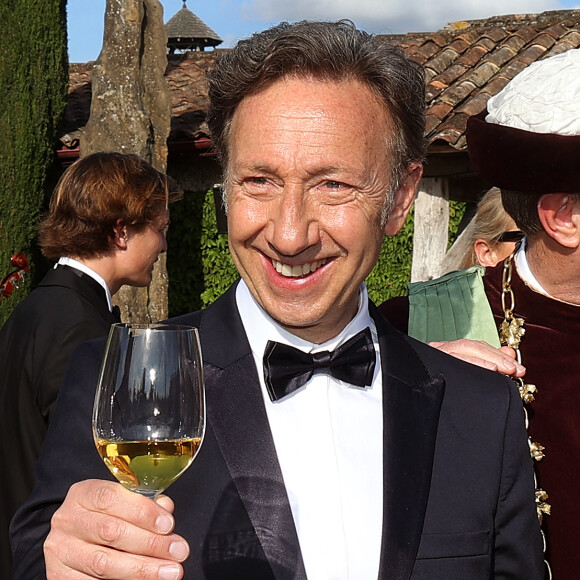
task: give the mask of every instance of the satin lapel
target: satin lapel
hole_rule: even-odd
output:
[[[302,579],[306,577],[292,515],[268,422],[255,365],[235,302],[235,286],[203,314],[200,326],[204,355],[208,422],[212,425],[222,453],[240,497],[244,504],[263,549],[277,579]]]
[[[419,355],[407,340],[390,326],[375,307],[371,305],[371,313],[376,323],[379,337],[383,375],[384,466],[383,533],[379,579],[408,580],[412,572],[420,540],[429,493],[438,423],[445,385],[442,377],[431,377]]]

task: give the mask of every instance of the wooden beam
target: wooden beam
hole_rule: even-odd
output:
[[[447,178],[424,178],[421,182],[415,203],[414,218],[413,255],[411,278],[412,282],[431,279],[439,276],[440,263],[447,249],[448,241],[449,211],[449,188]]]

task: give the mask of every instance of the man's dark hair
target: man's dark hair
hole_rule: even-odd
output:
[[[90,258],[109,254],[115,234],[114,228],[119,221],[124,225],[142,229],[160,215],[169,202],[179,196],[178,188],[171,178],[157,171],[148,163],[136,155],[116,153],[96,153],[82,158],[69,167],[61,177],[51,198],[49,211],[38,227],[39,241],[42,252],[46,257],[56,260],[63,256],[79,258]]]
[[[538,203],[543,194],[523,192],[502,189],[501,194],[502,204],[505,210],[515,222],[519,229],[528,236],[543,231],[543,227],[539,218],[538,209]]]
[[[338,22],[314,22],[304,21],[293,24],[283,23],[241,41],[231,51],[225,52],[217,58],[215,67],[208,72],[210,105],[207,120],[215,147],[225,170],[228,162],[228,140],[233,117],[238,106],[245,97],[258,93],[284,77],[303,77],[329,81],[357,80],[370,89],[386,107],[395,126],[395,139],[389,146],[394,157],[392,183],[397,184],[410,161],[423,161],[426,152],[425,129],[425,95],[423,70],[419,65],[408,59],[398,47],[356,28],[352,22],[343,20]]]

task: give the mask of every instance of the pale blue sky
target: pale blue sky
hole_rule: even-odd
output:
[[[550,10],[580,7],[579,0],[433,0],[427,4],[424,0],[187,0],[187,7],[216,32],[224,41],[223,47],[229,47],[239,39],[261,30],[282,20],[319,19],[334,20],[347,17],[367,31],[377,33],[391,33],[435,31],[454,21],[482,18],[503,14],[540,12]],[[69,56],[71,62],[84,62],[97,59],[102,45],[103,23],[106,0],[68,0],[69,40]],[[183,5],[183,0],[161,0],[164,10],[164,20],[171,18]]]

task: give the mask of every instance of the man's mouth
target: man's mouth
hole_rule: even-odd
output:
[[[278,273],[286,277],[301,277],[314,272],[320,267],[327,263],[327,259],[318,260],[313,262],[300,265],[291,266],[272,259],[272,264]]]

